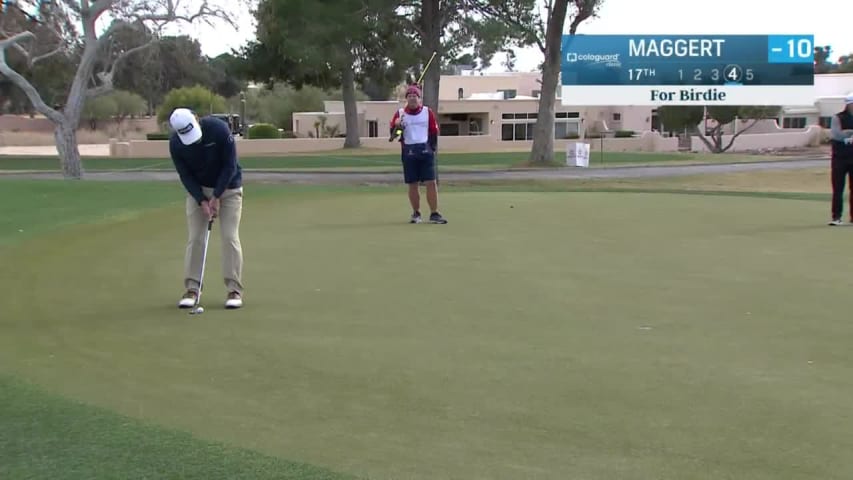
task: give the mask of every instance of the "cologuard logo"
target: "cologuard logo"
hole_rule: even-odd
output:
[[[602,63],[608,66],[614,66],[616,67],[621,66],[621,62],[619,61],[620,53],[603,55],[601,54],[578,54],[575,52],[568,52],[566,55],[567,62],[574,63],[580,61],[592,63]]]

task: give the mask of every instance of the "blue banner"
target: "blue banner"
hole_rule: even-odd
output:
[[[814,41],[811,35],[563,35],[561,55],[562,85],[714,86],[763,85],[785,86],[814,84]]]

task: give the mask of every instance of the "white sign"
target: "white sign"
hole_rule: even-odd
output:
[[[585,167],[589,167],[590,148],[590,144],[586,143],[567,143],[566,162],[567,166]]]

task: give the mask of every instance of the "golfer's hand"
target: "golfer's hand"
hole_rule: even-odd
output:
[[[201,203],[201,207],[204,213],[207,217],[210,220],[214,218],[214,212],[209,201],[206,200]]]
[[[400,118],[398,117],[394,122],[393,126],[396,128],[400,126],[402,122],[402,118]]]
[[[210,200],[210,207],[212,215],[212,218],[216,218],[218,215],[219,209],[221,205],[220,203],[220,199],[216,197],[215,197]]]
[[[848,145],[849,145],[853,144],[853,137],[847,137],[849,138],[845,138],[843,142]]]

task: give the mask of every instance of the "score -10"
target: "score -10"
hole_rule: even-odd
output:
[[[752,81],[754,76],[752,69],[744,69],[738,65],[726,65],[723,69],[715,68],[711,69],[704,74],[701,68],[687,69],[678,69],[679,80],[683,82],[686,78],[689,82],[692,74],[692,81],[699,82],[710,80],[713,82],[731,83],[741,83],[745,81]]]

